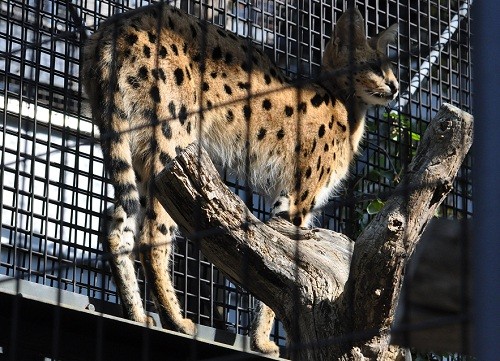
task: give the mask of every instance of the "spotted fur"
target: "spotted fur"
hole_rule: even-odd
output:
[[[325,51],[321,76],[315,81],[300,84],[291,82],[264,53],[249,40],[190,16],[177,9],[164,4],[157,4],[108,19],[91,37],[84,48],[83,81],[91,104],[94,122],[99,126],[106,168],[114,185],[116,202],[111,229],[106,245],[112,255],[113,274],[129,319],[141,322],[148,322],[141,300],[130,255],[137,248],[164,327],[172,327],[188,334],[195,334],[196,327],[190,319],[184,319],[167,271],[176,225],[153,195],[152,180],[178,152],[192,142],[199,141],[217,162],[239,175],[248,177],[251,185],[274,201],[274,213],[286,214],[297,227],[307,225],[314,209],[324,204],[331,192],[347,174],[349,165],[357,151],[364,132],[364,119],[368,105],[384,105],[397,95],[398,85],[385,54],[386,45],[395,38],[396,31],[394,26],[367,42],[362,17],[358,10],[347,11],[339,20]],[[268,336],[273,313],[264,307],[253,345],[267,353],[276,353],[276,346],[270,346]]]

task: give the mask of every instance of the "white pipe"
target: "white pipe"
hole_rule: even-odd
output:
[[[419,72],[413,76],[408,89],[401,93],[398,109],[401,111],[407,105],[410,99],[420,86],[424,80],[428,77],[432,66],[438,62],[440,53],[441,51],[454,35],[459,26],[461,19],[467,15],[474,0],[466,0],[460,8],[458,13],[453,17],[448,27],[443,32],[439,40],[432,48],[432,50],[424,62],[420,66]]]

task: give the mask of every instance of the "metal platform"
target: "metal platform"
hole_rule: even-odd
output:
[[[69,360],[246,360],[265,360],[271,358],[249,351],[249,338],[200,325],[198,334],[194,337],[156,327],[150,328],[105,312],[118,312],[116,306],[74,293],[60,290],[26,281],[0,276],[0,345],[1,349],[0,360],[42,360],[46,359]]]

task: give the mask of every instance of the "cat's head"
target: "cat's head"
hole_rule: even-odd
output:
[[[397,24],[394,24],[374,37],[367,40],[363,17],[357,8],[349,9],[339,18],[324,52],[322,69],[324,74],[331,74],[335,79],[336,87],[342,87],[345,92],[346,96],[354,96],[364,103],[372,105],[385,105],[397,96],[399,89],[399,84],[393,72],[391,64],[386,54],[388,44],[393,43],[397,35]]]

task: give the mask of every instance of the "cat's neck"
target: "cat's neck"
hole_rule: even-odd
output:
[[[370,105],[363,101],[355,95],[354,87],[339,82],[345,81],[334,78],[324,78],[320,80],[320,84],[329,91],[331,95],[342,102],[346,108],[348,115],[349,131],[350,129],[351,146],[353,151],[357,152],[359,144],[364,134],[364,128],[367,111]]]

